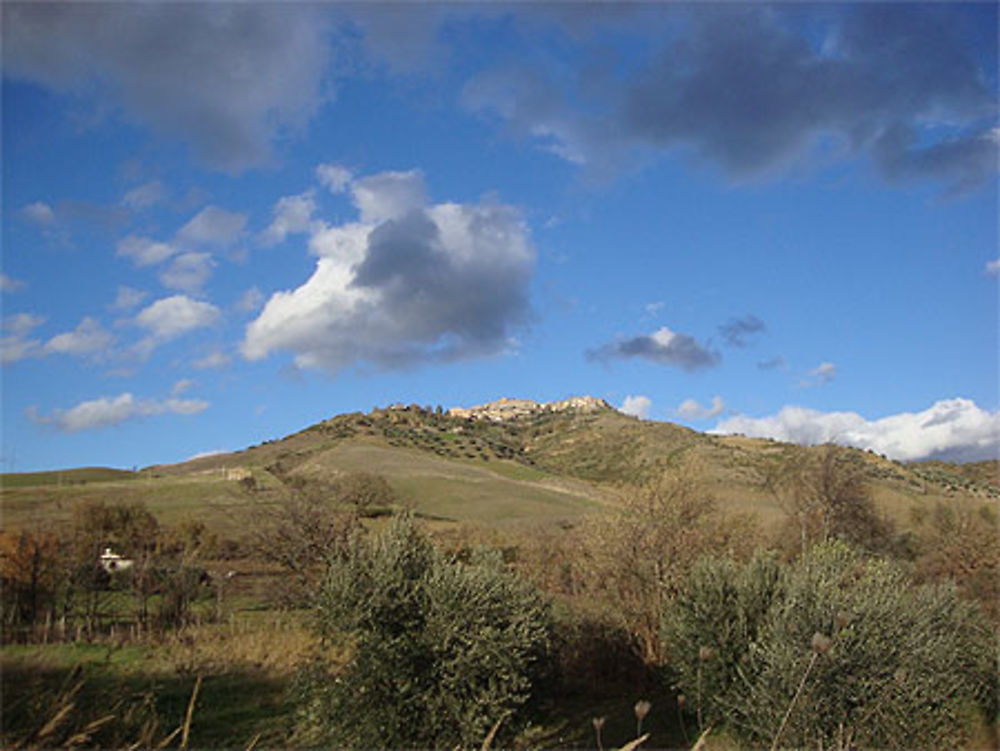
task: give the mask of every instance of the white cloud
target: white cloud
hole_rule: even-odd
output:
[[[236,303],[235,306],[238,311],[246,313],[252,313],[257,311],[265,301],[266,297],[260,289],[254,286],[246,290]]]
[[[46,318],[34,314],[24,313],[20,313],[5,317],[2,321],[2,327],[5,332],[20,336],[26,335],[43,323]]]
[[[190,252],[177,255],[168,267],[159,274],[160,281],[165,287],[194,294],[199,293],[211,274],[215,264],[209,253]]]
[[[346,190],[353,176],[351,171],[344,167],[336,164],[321,164],[316,169],[317,178],[321,184],[333,193],[341,193]]]
[[[989,276],[995,277],[1000,275],[1000,258],[991,260],[986,263],[983,271]]]
[[[397,172],[391,171],[356,179],[351,185],[353,201],[360,212],[360,218],[363,223],[370,224],[401,218],[410,212],[423,208],[427,202],[426,191],[421,171],[414,170],[405,172]]]
[[[158,300],[138,313],[135,320],[138,325],[149,330],[152,337],[159,341],[165,341],[197,329],[212,325],[219,318],[220,310],[209,302],[197,301],[183,295],[176,295]]]
[[[991,413],[980,408],[972,400],[958,398],[939,401],[922,412],[897,414],[875,420],[868,420],[855,412],[822,412],[798,406],[786,406],[776,415],[758,418],[738,416],[721,421],[711,433],[736,433],[810,445],[830,442],[872,450],[898,460],[916,460],[933,458],[955,461],[969,461],[996,458],[1000,449],[1000,412]]]
[[[803,378],[798,382],[799,387],[823,386],[833,381],[837,375],[837,367],[834,363],[828,362],[824,362],[808,372],[809,378]]]
[[[219,351],[214,351],[192,363],[194,368],[203,370],[208,369],[220,369],[230,364],[231,360],[229,355]]]
[[[94,355],[105,353],[112,344],[114,337],[101,326],[99,322],[92,318],[85,316],[74,330],[56,335],[49,339],[44,348],[45,354]]]
[[[661,301],[656,301],[645,304],[644,308],[645,314],[651,317],[656,315],[665,307],[665,302]]]
[[[164,261],[176,253],[177,249],[173,245],[134,235],[129,235],[117,243],[116,255],[130,258],[136,266],[143,267],[155,265]]]
[[[124,285],[120,285],[117,290],[116,300],[110,306],[115,310],[130,310],[141,304],[148,294],[147,292],[135,289]]]
[[[689,419],[709,419],[719,416],[725,409],[725,404],[721,396],[716,395],[712,399],[712,403],[711,407],[704,407],[697,401],[693,399],[687,399],[678,406],[676,413],[681,417]]]
[[[127,207],[137,211],[143,210],[148,208],[163,200],[166,194],[165,189],[160,181],[154,180],[137,187],[127,192],[123,197],[121,203]]]
[[[0,292],[7,293],[13,293],[18,291],[26,286],[25,282],[13,278],[4,273],[0,273]]]
[[[171,389],[171,396],[175,397],[195,386],[195,381],[188,379],[181,379],[174,383]]]
[[[624,414],[631,415],[646,420],[652,405],[651,399],[643,395],[627,395],[624,400],[620,409]]]
[[[26,313],[20,313],[3,318],[0,324],[3,334],[0,338],[0,364],[11,364],[27,358],[42,355],[41,344],[38,340],[27,338],[30,333],[45,321],[44,317]]]
[[[289,234],[305,233],[309,231],[316,206],[312,190],[302,194],[283,197],[274,205],[272,222],[260,237],[260,242],[266,246],[272,246],[283,242]]]
[[[196,215],[179,230],[176,236],[176,240],[183,245],[208,247],[225,248],[232,246],[240,237],[247,222],[247,215],[227,211],[215,206],[208,206]]]
[[[34,202],[24,206],[21,210],[22,216],[33,223],[43,226],[47,226],[55,223],[55,214],[52,208],[47,204],[43,202]]]
[[[242,348],[245,358],[259,360],[274,350],[292,351],[298,367],[317,367],[334,371],[363,361],[384,368],[403,368],[429,361],[444,361],[500,353],[508,347],[514,327],[527,323],[530,310],[527,294],[536,256],[525,226],[515,209],[488,199],[476,204],[427,204],[422,178],[419,172],[388,172],[352,181],[351,192],[362,221],[333,227],[320,222],[313,228],[309,248],[318,258],[315,273],[299,289],[274,293],[259,316],[248,325]]]
[[[114,397],[104,397],[82,402],[67,410],[56,409],[48,416],[39,415],[35,410],[29,410],[28,415],[35,422],[53,425],[64,432],[76,432],[115,426],[127,421],[144,417],[169,413],[188,415],[196,414],[207,409],[210,405],[207,401],[170,398],[163,400],[138,400],[130,393],[126,392]]]

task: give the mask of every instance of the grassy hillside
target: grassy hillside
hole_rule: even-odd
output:
[[[134,479],[137,475],[131,471],[100,467],[88,467],[73,469],[24,473],[8,473],[0,474],[0,488],[13,488],[55,485],[86,485],[84,484]]]
[[[414,406],[339,415],[280,440],[268,441],[234,453],[214,455],[178,464],[152,466],[137,473],[98,468],[2,476],[3,527],[44,526],[50,520],[67,517],[74,504],[84,500],[144,501],[166,524],[195,517],[225,532],[239,530],[254,507],[278,501],[289,478],[328,479],[352,470],[383,474],[400,501],[424,514],[447,520],[491,525],[530,521],[551,522],[571,519],[615,501],[620,487],[642,482],[681,465],[697,467],[707,490],[725,508],[756,513],[765,520],[780,517],[781,509],[761,485],[768,468],[787,459],[792,446],[765,439],[706,435],[674,424],[642,421],[613,410],[542,412],[500,422],[456,417]],[[1000,498],[996,461],[963,466],[934,462],[905,465],[868,452],[852,450],[847,454],[868,480],[877,504],[892,516],[904,522],[912,508],[954,498],[979,502]]]

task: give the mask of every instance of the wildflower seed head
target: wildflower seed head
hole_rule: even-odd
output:
[[[811,645],[814,651],[819,654],[827,654],[831,648],[832,640],[827,636],[818,632],[815,632],[812,638]]]
[[[639,700],[635,705],[634,709],[636,717],[640,720],[645,718],[651,709],[651,702],[644,700]]]
[[[836,628],[838,631],[844,629],[850,621],[850,616],[845,610],[841,610],[836,613],[835,620]]]
[[[606,720],[606,716],[602,716],[598,717],[592,717],[592,723],[595,730],[599,730],[603,728]]]
[[[686,704],[686,695],[682,693],[677,695],[676,700],[678,708],[683,709]]]
[[[906,668],[898,668],[894,674],[894,678],[897,683],[903,683],[906,679],[908,675]]]
[[[707,646],[701,646],[698,653],[699,660],[704,661],[708,661],[714,657],[714,650]]]

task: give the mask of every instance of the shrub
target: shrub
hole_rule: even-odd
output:
[[[724,549],[738,556],[751,550],[756,531],[754,520],[747,518],[725,518],[716,511],[713,499],[703,488],[697,467],[683,466],[642,487],[625,490],[621,508],[610,514],[589,516],[581,526],[581,542],[574,558],[581,575],[581,593],[613,603],[616,615],[635,641],[636,653],[650,665],[660,664],[665,656],[660,641],[660,618],[665,602],[679,591],[692,567],[707,551]]]
[[[394,519],[382,533],[369,538],[356,535],[345,558],[332,560],[316,605],[317,625],[324,638],[351,637],[354,655],[340,674],[332,674],[327,666],[318,662],[302,673],[299,683],[305,722],[314,730],[317,742],[342,747],[440,747],[481,743],[495,722],[522,709],[542,668],[550,634],[549,608],[533,589],[505,569],[498,555],[481,555],[464,565],[435,550],[407,515]],[[517,723],[505,719],[504,730],[511,733]]]
[[[687,586],[667,609],[663,621],[663,639],[668,651],[668,661],[693,710],[697,712],[701,724],[713,724],[723,716],[723,710],[717,702],[737,678],[737,672],[750,644],[756,641],[766,616],[783,589],[782,573],[778,562],[771,556],[758,554],[744,567],[729,559],[704,558],[695,565],[687,581]]]
[[[720,671],[711,704],[739,735],[754,746],[773,742],[781,727],[781,745],[801,747],[855,746],[885,748],[944,747],[961,743],[977,704],[988,711],[996,701],[996,679],[992,665],[995,646],[988,623],[976,607],[959,599],[953,587],[914,587],[892,563],[864,557],[840,542],[821,545],[783,571],[771,603],[755,628],[743,634],[731,624],[749,618],[745,603],[758,601],[746,587],[765,588],[771,576],[762,568],[752,575],[753,565],[737,581],[737,594],[726,594],[722,576],[711,585],[696,582],[675,605],[674,621],[699,623],[703,643],[728,644],[723,663],[736,670]],[[690,669],[683,671],[682,688],[693,697]],[[704,613],[715,609],[715,626]],[[667,632],[684,633],[673,626]]]

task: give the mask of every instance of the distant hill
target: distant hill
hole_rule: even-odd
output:
[[[363,413],[340,414],[289,436],[230,453],[207,456],[176,464],[151,466],[137,473],[96,469],[3,476],[2,497],[5,527],[67,513],[74,500],[143,500],[166,521],[195,516],[238,530],[252,506],[277,501],[292,478],[333,479],[340,473],[361,470],[384,475],[402,502],[436,519],[485,524],[564,522],[617,501],[619,490],[685,464],[697,468],[707,490],[723,507],[754,512],[766,519],[782,512],[761,485],[764,469],[786,457],[792,446],[768,439],[709,435],[667,422],[643,421],[615,410],[603,400],[581,397],[543,405],[529,400],[504,399],[476,407],[447,410],[400,404]],[[997,462],[958,465],[939,462],[904,464],[853,448],[846,453],[866,473],[877,503],[892,515],[903,519],[911,507],[951,497],[976,501],[1000,499]]]

